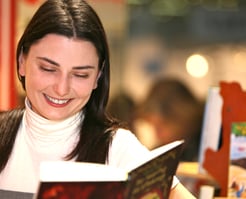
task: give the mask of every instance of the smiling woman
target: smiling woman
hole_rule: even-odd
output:
[[[83,0],[47,0],[40,6],[27,26],[18,44],[16,55],[18,77],[26,93],[25,105],[24,109],[17,109],[0,114],[0,190],[8,192],[27,193],[29,198],[37,191],[39,179],[39,168],[42,161],[71,161],[101,163],[125,169],[135,161],[151,153],[137,139],[132,132],[123,128],[118,122],[108,116],[105,110],[109,95],[110,74],[109,51],[104,29],[100,20],[92,7]],[[191,198],[193,197],[179,182],[174,176],[171,192],[171,198]],[[0,198],[11,198],[8,193],[3,197],[0,192]]]
[[[32,46],[30,48],[28,55],[21,54],[19,58],[19,74],[23,77],[25,77],[25,86],[28,99],[32,102],[32,108],[34,111],[47,119],[56,120],[61,120],[71,116],[80,111],[88,101],[92,91],[97,87],[97,80],[99,73],[99,61],[96,49],[92,43],[87,41],[69,38],[55,34],[48,34]]]

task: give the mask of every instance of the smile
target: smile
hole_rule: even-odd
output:
[[[58,105],[63,105],[68,103],[69,101],[69,99],[59,99],[53,98],[49,96],[45,95],[46,99],[47,99],[51,102]]]

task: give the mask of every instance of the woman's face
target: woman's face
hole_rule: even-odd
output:
[[[76,39],[54,34],[48,34],[36,43],[32,45],[27,55],[21,55],[19,59],[19,74],[25,77],[26,94],[31,103],[33,111],[50,120],[62,120],[77,113],[85,106],[89,99],[93,90],[97,87],[97,79],[99,75],[99,70],[98,66],[99,60],[95,46],[90,42]]]

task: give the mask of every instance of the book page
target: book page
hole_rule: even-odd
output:
[[[59,161],[55,162],[45,162],[41,163],[40,170],[40,180],[48,182],[49,181],[64,181],[62,182],[69,181],[124,181],[127,179],[128,175],[126,171],[122,169],[117,168],[106,165],[93,163],[76,162],[62,161]]]
[[[163,154],[172,149],[180,145],[185,141],[183,140],[177,140],[165,145],[163,145],[150,151],[150,153],[143,157],[140,157],[137,161],[133,162],[130,165],[127,169],[129,171],[131,171],[142,165],[147,162],[157,157],[162,154]]]

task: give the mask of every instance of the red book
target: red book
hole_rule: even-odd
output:
[[[179,162],[179,158],[183,147],[183,141],[176,141],[166,145],[165,145],[151,151],[150,156],[141,161],[142,162],[133,163],[134,167],[131,168],[129,173],[122,169],[112,167],[107,165],[91,163],[67,162],[46,162],[41,165],[41,180],[39,188],[36,195],[33,197],[36,199],[86,199],[161,199],[168,199],[169,194],[173,179]]]

